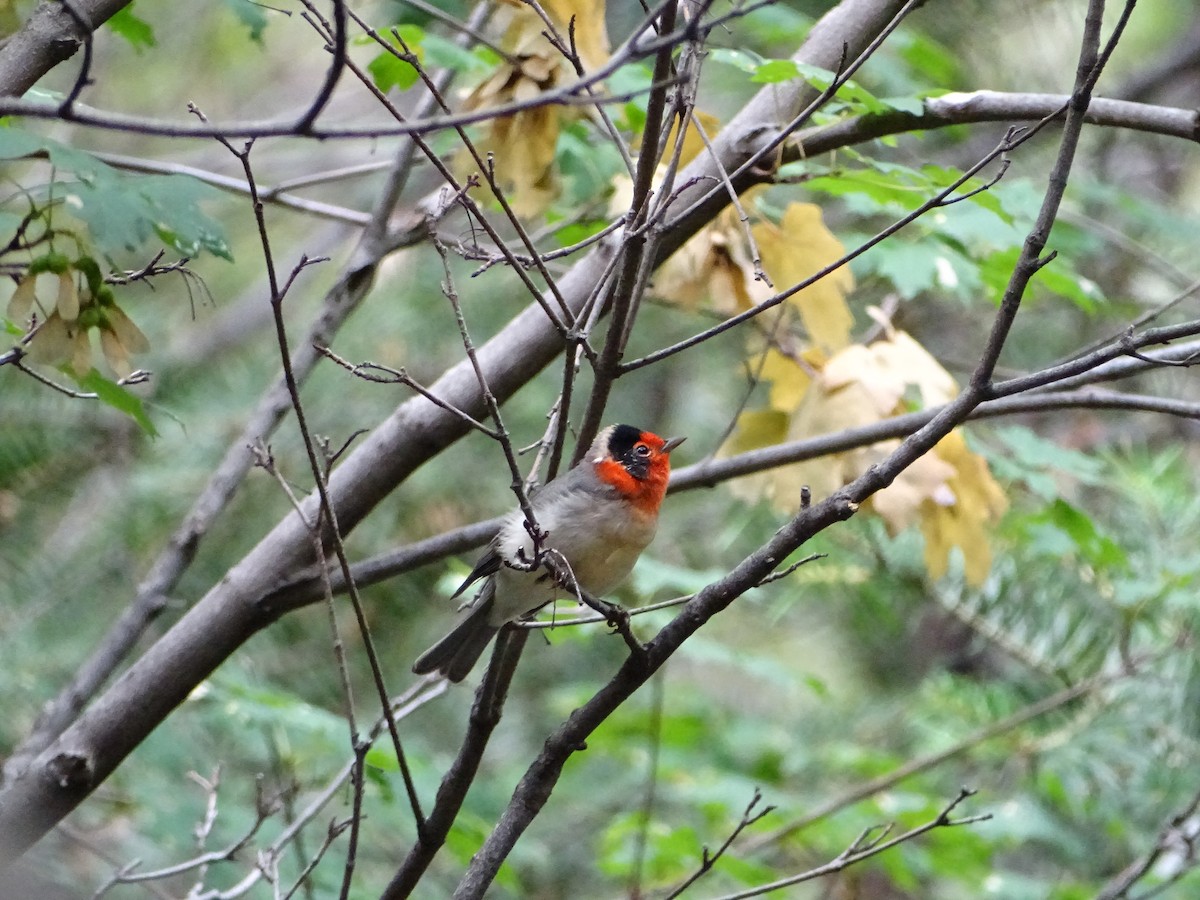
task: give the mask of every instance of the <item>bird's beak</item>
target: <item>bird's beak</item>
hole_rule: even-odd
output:
[[[668,454],[686,440],[686,437],[681,436],[679,437],[673,437],[665,440],[660,453]]]

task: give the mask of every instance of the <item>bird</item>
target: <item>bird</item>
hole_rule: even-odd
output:
[[[624,580],[656,533],[659,511],[669,481],[670,453],[684,441],[683,437],[664,438],[635,426],[618,424],[601,429],[580,463],[533,494],[529,503],[543,538],[539,544],[543,552],[556,551],[554,559],[565,560],[569,573],[565,590],[572,591],[570,580],[587,594],[604,595]],[[519,508],[507,515],[484,554],[450,599],[458,597],[480,578],[485,580],[475,599],[460,607],[460,619],[451,631],[418,658],[411,669],[418,676],[438,672],[454,683],[463,680],[501,627],[531,614],[565,593],[544,565],[531,566],[537,553],[523,511]]]

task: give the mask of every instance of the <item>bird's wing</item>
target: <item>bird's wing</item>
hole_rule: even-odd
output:
[[[591,469],[586,465],[576,467],[536,490],[531,499],[540,526],[552,532],[558,529],[553,515],[546,516],[547,511],[552,510],[561,498],[583,492],[591,496],[600,492],[615,493],[611,487],[603,484],[591,473]],[[501,527],[499,533],[479,559],[471,572],[450,598],[457,598],[471,585],[478,580],[494,574],[503,566],[503,557],[500,551],[500,543],[507,529],[523,528],[524,516],[519,510],[513,512]]]
[[[502,563],[496,542],[494,541],[480,558],[473,569],[451,597],[453,599],[459,596],[471,585],[478,580],[496,573],[500,568]]]

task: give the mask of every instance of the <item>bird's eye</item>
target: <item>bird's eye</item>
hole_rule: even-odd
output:
[[[651,451],[648,445],[642,444],[635,445],[634,451],[638,456],[645,457],[650,455]]]

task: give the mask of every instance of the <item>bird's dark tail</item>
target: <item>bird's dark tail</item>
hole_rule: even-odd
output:
[[[499,629],[487,621],[494,601],[489,590],[452,630],[417,659],[412,668],[415,674],[422,675],[437,671],[453,682],[459,682],[468,674]]]

